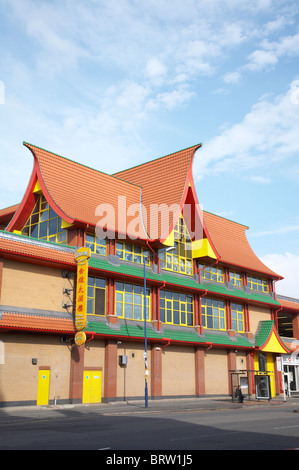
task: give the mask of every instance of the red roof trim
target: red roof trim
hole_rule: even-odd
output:
[[[71,224],[75,222],[75,220],[61,210],[60,208],[55,202],[51,196],[46,186],[37,157],[34,151],[31,147],[30,145],[25,142],[24,141],[24,146],[28,148],[31,152],[33,154],[34,158],[38,163],[36,167],[37,179],[40,185],[43,194],[45,198],[51,207],[56,213],[56,214],[67,222]]]
[[[35,202],[33,195],[33,191],[37,180],[37,169],[38,165],[37,160],[34,160],[34,165],[32,173],[26,190],[22,200],[15,214],[9,224],[6,230],[12,232],[15,230],[21,230],[26,222],[34,206]]]
[[[184,206],[186,203],[187,196],[188,194],[189,188],[191,189],[195,207],[197,215],[199,218],[203,228],[204,233],[206,236],[210,244],[217,259],[222,259],[216,248],[212,240],[205,223],[202,211],[201,211],[193,179],[192,168],[195,155],[196,151],[203,146],[200,144],[195,148],[191,158],[186,178],[185,186],[183,192],[182,196],[179,210],[173,219],[171,226],[169,227],[169,231],[161,237],[161,241],[163,244],[174,228],[180,216],[183,211]]]

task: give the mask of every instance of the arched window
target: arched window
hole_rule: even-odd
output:
[[[186,226],[182,214],[174,229],[174,245],[175,249],[170,252],[166,252],[165,250],[159,250],[160,265],[162,269],[178,272],[184,274],[193,275],[192,254],[192,244],[187,227]]]
[[[36,202],[35,206],[22,231],[22,235],[62,244],[67,244],[67,231],[62,226],[62,220],[49,205],[44,196],[40,194]]]

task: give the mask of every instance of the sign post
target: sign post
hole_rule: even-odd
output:
[[[77,331],[75,338],[75,342],[78,346],[84,344],[86,340],[86,336],[83,331],[86,325],[87,299],[88,270],[88,260],[91,254],[90,249],[85,247],[82,247],[75,251],[75,258],[77,265],[77,273],[76,296],[75,323],[75,327]]]

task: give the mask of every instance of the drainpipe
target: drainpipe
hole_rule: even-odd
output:
[[[149,249],[150,249],[155,255],[156,253],[153,248],[149,245],[149,241],[147,240],[146,239],[146,243]]]
[[[87,340],[86,340],[85,344],[93,340],[95,335],[96,334],[92,334],[90,338]]]
[[[111,305],[111,278],[108,278],[108,315],[110,315]]]
[[[278,315],[277,315],[279,311],[281,311],[283,309],[282,305],[280,309],[279,307],[279,309],[275,311],[274,309],[272,310],[273,314],[273,318],[275,326],[277,330],[278,333]]]
[[[163,338],[163,341],[167,341],[167,343],[161,348],[163,349],[170,345],[171,341],[171,339],[167,338]]]
[[[276,282],[277,282],[283,279],[284,278],[280,277],[279,278],[273,281],[273,286],[274,298],[276,301]]]

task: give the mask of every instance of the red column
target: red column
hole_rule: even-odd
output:
[[[299,339],[299,315],[298,313],[293,315],[292,326],[293,324],[293,337],[297,339]]]
[[[117,397],[117,364],[118,350],[117,345],[115,341],[108,341],[107,339],[105,346],[105,358],[104,381],[104,396],[105,400],[109,400],[109,399]]]
[[[151,352],[151,397],[162,397],[162,346],[155,344],[153,344]]]
[[[227,352],[228,358],[228,377],[229,393],[232,394],[231,378],[231,374],[229,371],[236,370],[236,354],[234,350],[228,350]],[[233,384],[236,385],[238,384]]]
[[[82,403],[83,383],[84,359],[85,344],[78,346],[74,343],[71,348],[71,356],[70,379],[70,400],[74,403]]]
[[[205,366],[204,349],[199,348],[195,347],[195,393],[198,397],[199,396],[205,395]]]

